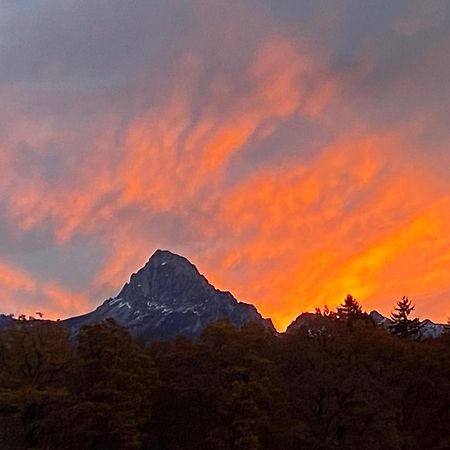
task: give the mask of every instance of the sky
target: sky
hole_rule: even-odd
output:
[[[215,286],[253,304],[282,331],[302,311],[313,311],[316,306],[337,306],[349,292],[367,309],[390,314],[396,301],[406,294],[416,305],[416,316],[444,322],[450,314],[450,4],[447,0],[158,0],[33,0],[0,0],[0,312],[34,314],[37,310],[50,319],[85,313],[116,294],[132,273],[142,267],[156,249],[163,248],[188,257]]]

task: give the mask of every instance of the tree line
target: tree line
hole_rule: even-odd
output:
[[[411,318],[410,316],[415,307],[408,297],[404,296],[396,304],[394,310],[390,316],[389,324],[385,327],[389,332],[397,336],[415,339],[420,338],[420,330],[423,325],[417,317]],[[320,316],[329,318],[335,320],[345,321],[350,326],[356,320],[372,321],[369,315],[363,311],[362,307],[356,299],[352,295],[348,294],[342,304],[338,307],[336,311],[331,311],[325,305],[323,313],[320,308],[316,308],[316,314]],[[450,326],[450,317],[448,323]]]
[[[348,296],[336,311],[318,310],[311,324],[282,335],[275,335],[251,322],[239,329],[224,320],[209,325],[198,340],[179,338],[173,341],[147,344],[133,338],[113,320],[81,328],[75,341],[62,323],[21,318],[14,326],[0,332],[0,449],[100,449],[240,449],[245,450],[268,449],[365,449],[450,449],[450,334],[422,342],[409,338],[415,335],[418,322],[410,318],[413,305],[405,297],[398,303],[392,317],[394,335],[374,323],[353,297]]]

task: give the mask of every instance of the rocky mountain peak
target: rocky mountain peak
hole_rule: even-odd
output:
[[[116,305],[120,308],[127,307],[122,312],[140,316],[144,312],[153,309],[158,309],[162,311],[196,311],[198,307],[216,296],[219,291],[215,289],[190,261],[186,258],[166,250],[157,250],[139,271],[131,275],[130,281],[126,283],[118,295],[106,302],[110,307]]]
[[[204,327],[215,320],[227,318],[238,327],[249,321],[255,321],[274,331],[271,321],[263,319],[253,305],[239,302],[228,292],[220,291],[210,284],[207,280],[188,259],[166,250],[157,250],[140,270],[132,275],[117,296],[107,300],[93,312],[67,321],[72,328],[77,328],[85,324],[94,323],[112,317],[134,334],[148,338],[169,338],[181,335],[192,337],[199,335]]]
[[[141,298],[153,300],[157,299],[160,304],[172,305],[180,297],[188,298],[192,301],[198,300],[193,293],[200,294],[200,292],[208,291],[212,288],[204,276],[200,274],[197,268],[186,258],[178,255],[166,250],[157,250],[143,267],[136,273],[132,274],[130,280],[122,289],[116,298],[122,298],[127,301],[138,302]],[[186,296],[187,289],[190,295]]]

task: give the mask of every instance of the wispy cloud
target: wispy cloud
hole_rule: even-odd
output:
[[[51,316],[75,314],[94,306],[113,293],[158,247],[170,248],[192,258],[213,282],[254,303],[282,327],[301,311],[326,303],[335,306],[348,291],[359,297],[366,306],[388,312],[397,297],[408,294],[418,302],[417,312],[442,321],[448,312],[450,233],[449,132],[445,122],[449,112],[448,18],[438,1],[425,15],[409,2],[398,2],[398,9],[387,4],[375,15],[351,2],[318,2],[315,7],[283,1],[278,3],[236,1],[190,2],[171,1],[157,6],[138,1],[124,9],[122,2],[37,2],[31,11],[13,3],[6,4],[4,20],[0,22],[0,58],[8,63],[0,67],[0,241],[9,244],[0,250],[1,267],[0,282],[9,300],[1,309],[30,311],[38,307]],[[69,256],[83,246],[96,264],[88,281],[75,268],[80,261]],[[23,267],[24,256],[34,245],[50,248],[41,259]],[[39,270],[37,263],[52,267],[67,255],[66,275]],[[79,290],[63,286],[69,277],[73,286],[80,282]]]

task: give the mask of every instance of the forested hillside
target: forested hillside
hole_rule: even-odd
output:
[[[211,324],[197,341],[180,339],[146,345],[134,339],[112,320],[83,327],[76,341],[71,339],[66,328],[59,323],[25,319],[0,334],[0,449],[277,449],[450,449],[450,335],[423,342],[392,335],[365,316],[346,319],[342,316],[318,315],[310,326],[298,328],[284,335],[277,335],[250,322],[239,330],[224,320]]]

